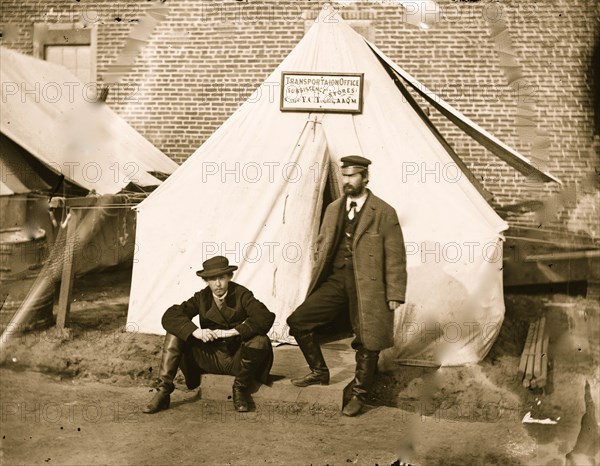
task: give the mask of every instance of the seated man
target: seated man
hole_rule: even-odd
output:
[[[268,310],[265,305],[256,299],[251,291],[231,280],[236,266],[230,266],[226,257],[216,256],[203,263],[203,270],[196,272],[209,285],[183,303],[169,308],[162,317],[162,324],[168,333],[165,338],[159,377],[160,381],[157,393],[142,412],[151,414],[170,407],[170,394],[174,389],[173,381],[180,366],[185,377],[188,388],[192,389],[200,386],[200,372],[234,375],[233,392],[233,401],[235,409],[240,412],[248,411],[248,390],[254,378],[266,384],[273,360],[272,346],[267,336],[276,316]],[[200,328],[195,325],[191,319],[199,314]]]

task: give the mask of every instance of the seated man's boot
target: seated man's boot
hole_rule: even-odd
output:
[[[178,368],[182,358],[185,345],[184,342],[174,335],[166,333],[164,344],[159,375],[160,383],[159,381],[158,391],[154,396],[150,402],[142,411],[147,414],[153,414],[162,410],[168,409],[170,405],[170,395],[174,389],[173,381],[177,373]]]
[[[256,336],[251,340],[244,342],[240,348],[241,355],[239,372],[235,377],[232,389],[232,394],[234,409],[239,412],[247,412],[250,410],[249,403],[249,393],[253,380],[258,379],[258,372],[262,367],[271,345],[270,340],[265,336]]]
[[[342,413],[347,416],[357,416],[362,410],[363,406],[366,401],[368,393],[374,381],[377,366],[379,351],[372,351],[361,348],[356,352],[356,364],[355,377],[352,392],[352,396],[349,402],[343,408]]]
[[[297,342],[310,368],[311,372],[304,377],[292,379],[291,383],[299,387],[304,387],[317,384],[324,385],[328,385],[330,376],[317,338],[314,333],[309,333],[295,336]]]
[[[142,412],[148,414],[153,414],[162,410],[168,409],[170,405],[170,393],[164,391],[159,388],[158,392],[154,396],[148,404],[143,408]]]
[[[247,387],[240,385],[236,385],[237,377],[236,379],[232,388],[232,395],[233,399],[234,409],[239,412],[247,412],[250,410],[249,405],[249,398],[247,392]]]

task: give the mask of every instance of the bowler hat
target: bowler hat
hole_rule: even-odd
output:
[[[350,156],[346,156],[341,158],[342,166],[342,174],[346,175],[350,175],[361,172],[365,171],[372,162],[368,159],[364,157],[357,155],[352,155]]]
[[[203,278],[212,278],[220,276],[227,273],[232,272],[239,268],[236,266],[230,266],[227,258],[223,256],[215,256],[203,262],[203,270],[197,271],[196,274]]]

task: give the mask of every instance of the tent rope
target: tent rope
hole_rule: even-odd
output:
[[[282,223],[285,224],[286,222],[286,217],[285,219],[286,214],[287,202],[289,197],[289,193],[288,195],[287,193],[284,202],[284,204],[282,218]]]
[[[317,120],[317,115],[314,115],[314,120],[310,121],[310,115],[312,114],[309,114],[309,121],[313,122],[312,123],[312,127],[313,137],[312,142],[314,142],[316,137],[316,126],[317,124],[321,124],[321,122]]]
[[[273,273],[272,292],[272,296],[275,297],[277,296],[276,277],[278,269],[276,264]]]

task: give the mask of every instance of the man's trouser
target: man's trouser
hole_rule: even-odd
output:
[[[259,335],[241,343],[235,352],[228,351],[226,342],[222,340],[205,343],[192,337],[186,342],[171,334],[167,333],[164,343],[159,378],[159,390],[170,394],[174,389],[173,381],[177,373],[177,369],[181,368],[185,378],[187,387],[191,389],[198,387],[200,383],[200,373],[206,373],[232,375],[236,377],[234,384],[241,388],[247,388],[253,379],[261,379],[261,372],[272,353],[271,342],[267,336]]]
[[[287,322],[290,328],[290,334],[295,337],[314,332],[316,329],[332,322],[348,308],[351,326],[356,337],[353,343],[353,347],[361,346],[356,287],[353,269],[348,267],[340,269],[334,269],[334,271],[321,286],[317,289],[288,317]]]
[[[312,293],[287,319],[291,335],[295,337],[312,371],[316,373],[328,372],[315,332],[316,329],[335,320],[348,307],[350,320],[355,336],[351,346],[357,351],[355,377],[352,383],[352,394],[364,401],[372,384],[376,370],[379,352],[365,349],[360,338],[360,328],[358,314],[358,305],[354,272],[352,268],[345,267],[341,269],[336,269],[319,288]]]

